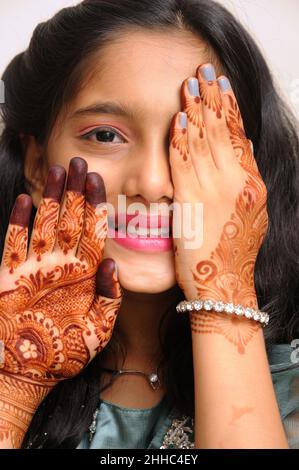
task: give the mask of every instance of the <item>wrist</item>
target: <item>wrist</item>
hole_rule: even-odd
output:
[[[30,380],[25,377],[15,375],[0,371],[0,447],[5,448],[13,447],[18,448],[21,446],[24,436],[39,405],[56,384],[52,382],[44,385],[40,383]]]
[[[215,285],[211,286],[204,284],[200,287],[190,286],[184,288],[184,293],[186,300],[190,301],[195,299],[219,301],[226,303],[232,303],[235,305],[241,304],[240,305],[254,309],[258,309],[258,303],[255,289],[253,285],[237,286],[230,286],[223,282],[223,279],[219,279],[217,283],[215,279]]]

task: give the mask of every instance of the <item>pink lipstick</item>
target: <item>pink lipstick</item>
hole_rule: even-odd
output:
[[[134,215],[123,213],[116,213],[115,228],[108,217],[108,236],[114,240],[118,244],[128,249],[147,252],[168,251],[173,248],[172,231],[172,216],[170,215],[164,216],[159,214],[152,216],[146,216],[142,214]]]

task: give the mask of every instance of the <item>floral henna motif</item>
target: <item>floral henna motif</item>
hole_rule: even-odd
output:
[[[59,223],[58,231],[57,235],[59,248],[60,247],[65,255],[72,249],[75,248],[80,236],[82,230],[84,213],[84,208],[85,200],[83,195],[79,193],[72,191],[67,191],[66,196],[65,207]]]
[[[4,265],[9,268],[10,274],[13,274],[14,270],[24,263],[26,259],[27,253],[28,228],[15,225],[10,225],[7,236],[6,249],[4,253]]]
[[[188,96],[184,98],[184,110],[187,115],[189,123],[190,122],[199,129],[199,137],[202,139],[204,136],[204,132],[205,124],[201,116],[200,107],[201,109],[201,98],[198,96],[194,97]]]
[[[179,154],[182,155],[184,161],[187,161],[189,157],[189,153],[188,148],[186,144],[187,140],[187,130],[186,128],[182,128],[174,127],[172,131],[172,133],[171,144],[173,148],[178,150]]]
[[[58,379],[70,377],[75,375],[90,361],[90,352],[83,338],[83,332],[87,330],[86,325],[86,315],[92,303],[94,297],[95,279],[87,279],[73,286],[58,287],[60,283],[57,279],[57,273],[52,277],[50,272],[44,277],[39,271],[38,275],[18,281],[24,285],[30,299],[25,310],[12,316],[3,311],[1,319],[1,337],[5,345],[5,361],[3,366],[6,372],[25,376],[33,380]],[[67,275],[63,280],[61,273],[67,273],[69,280],[78,281],[74,277],[74,269],[65,265],[63,270],[57,270],[60,274],[60,281],[66,282]],[[71,301],[65,303],[66,295]],[[49,285],[52,285],[52,292],[49,293]]]
[[[41,261],[41,258],[44,253],[52,251],[54,246],[57,226],[59,211],[59,203],[53,199],[46,199],[45,197],[42,201],[38,209],[36,219],[35,217],[32,245],[33,252],[37,255],[37,261]]]
[[[121,290],[115,275],[112,280],[111,294],[116,298],[99,297],[94,300],[95,278],[90,278],[71,286],[57,287],[59,283],[52,275],[44,276],[39,275],[20,280],[26,288],[31,299],[29,307],[13,316],[3,313],[0,324],[1,329],[0,333],[5,345],[5,360],[3,366],[6,373],[22,376],[34,381],[43,383],[62,380],[77,375],[96,353],[101,351],[110,340],[120,303]],[[69,273],[74,271],[65,266],[63,271]],[[52,292],[48,288],[52,283]],[[41,291],[36,289],[40,285]],[[69,301],[65,302],[66,297]]]
[[[212,333],[220,334],[237,347],[238,352],[241,354],[245,354],[245,347],[253,337],[256,332],[261,328],[260,324],[251,320],[244,318],[239,318],[233,314],[229,319],[226,315],[212,312],[212,313],[201,312],[198,314],[191,314],[190,317],[191,328],[192,332],[201,334]]]
[[[202,102],[210,109],[215,112],[216,117],[220,119],[222,115],[222,111],[223,107],[218,85],[216,81],[211,81],[203,80],[199,82],[200,90],[200,94]]]

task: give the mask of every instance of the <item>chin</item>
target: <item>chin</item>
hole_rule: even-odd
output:
[[[148,279],[145,277],[140,278],[136,277],[129,278],[125,276],[119,275],[120,284],[124,289],[135,292],[144,293],[158,293],[163,292],[175,286],[176,284],[176,278],[168,279],[162,279],[160,278],[156,280],[152,277],[148,277]]]
[[[131,252],[113,247],[107,242],[104,252],[104,258],[112,258],[116,263],[118,267],[118,276],[121,286],[126,289],[134,292],[155,293],[159,293],[169,289],[177,284],[175,273],[174,258],[173,252],[152,254],[151,256],[138,252]]]

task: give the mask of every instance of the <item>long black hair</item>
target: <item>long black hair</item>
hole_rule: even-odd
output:
[[[38,25],[34,31],[28,49],[18,55],[9,63],[2,78],[5,84],[5,103],[2,107],[4,127],[0,142],[0,247],[2,251],[10,212],[17,194],[28,191],[24,173],[23,150],[20,135],[34,135],[39,143],[45,144],[58,114],[72,98],[86,77],[87,66],[93,55],[124,30],[154,30],[161,33],[181,30],[190,31],[206,43],[206,60],[220,64],[222,72],[230,79],[239,104],[247,136],[253,143],[258,166],[268,191],[269,230],[257,258],[255,269],[255,284],[259,306],[270,313],[271,321],[265,331],[267,348],[272,344],[292,341],[298,331],[299,308],[298,223],[298,165],[299,147],[297,123],[289,108],[279,96],[269,69],[257,45],[237,20],[222,5],[209,0],[86,0],[76,6],[62,9],[51,19]],[[37,410],[23,442],[23,447],[73,448],[78,445],[89,425],[99,398],[100,376],[99,365],[105,349],[77,377],[59,383],[46,398]],[[175,313],[175,304],[184,297],[179,288],[174,295],[173,307],[165,315],[160,326],[167,320],[167,334],[160,335],[168,401],[182,413],[194,416],[194,388],[191,337],[188,318]],[[119,343],[114,350],[115,354],[126,354]]]

